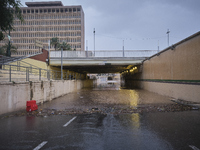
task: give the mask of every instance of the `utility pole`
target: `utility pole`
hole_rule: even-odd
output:
[[[93,32],[94,34],[94,57],[95,55],[95,27]]]
[[[170,34],[169,28],[166,34],[168,34],[168,47],[169,45],[169,32]]]

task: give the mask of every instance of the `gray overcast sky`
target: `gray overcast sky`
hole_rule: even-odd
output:
[[[95,42],[95,50],[122,50],[123,41],[124,39],[124,44],[125,50],[158,50],[158,42],[161,51],[167,47],[168,47],[166,30],[169,29],[170,31],[170,45],[174,44],[195,33],[200,31],[200,0],[62,0],[63,5],[82,5],[85,15],[85,44],[88,40],[88,49],[93,51],[94,47],[94,38],[93,33],[94,27],[96,31]],[[39,0],[21,0],[22,5],[26,7],[25,2],[36,2],[41,1]],[[40,0],[42,1],[50,1],[52,0]]]

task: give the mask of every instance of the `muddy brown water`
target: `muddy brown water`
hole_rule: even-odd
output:
[[[62,97],[60,97],[49,102],[47,102],[39,106],[39,110],[50,109],[60,111],[77,109],[76,110],[88,111],[93,109],[94,110],[102,110],[106,108],[118,109],[136,109],[141,107],[145,107],[162,106],[172,105],[176,103],[171,101],[171,97],[164,96],[144,90],[138,89],[122,89],[114,87],[100,87],[102,88],[84,89],[80,90],[80,91],[68,94]]]

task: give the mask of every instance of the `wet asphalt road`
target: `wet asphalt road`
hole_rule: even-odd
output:
[[[4,117],[0,119],[0,150],[27,150],[32,149],[36,150],[40,149],[53,150],[58,150],[62,149],[69,150],[200,150],[200,110],[192,110],[194,111],[166,112],[146,112],[127,114],[114,114],[111,112],[85,114],[63,115],[61,114],[49,116],[45,114],[41,116],[22,116]],[[122,107],[131,107],[135,108],[148,105],[152,106],[156,104],[167,105],[172,103],[169,98],[145,91],[141,90],[120,89],[95,89],[91,90],[85,89],[80,91],[66,95],[50,102],[44,104],[39,107],[39,112],[42,109],[47,109],[66,110],[75,108],[77,109],[87,111],[94,107],[103,108],[107,105]]]
[[[164,112],[137,114],[139,113],[118,115],[108,114],[106,115],[100,114],[80,115],[76,116],[68,115],[58,116],[36,117],[30,117],[26,116],[6,118],[0,120],[0,150],[6,150],[18,149],[21,150],[32,149],[37,148],[37,146],[44,142],[47,143],[40,149],[52,150],[56,149],[79,150],[174,150],[191,150],[196,148],[200,148],[200,142],[199,138],[200,132],[200,111],[186,111],[184,112],[172,112],[162,113]]]

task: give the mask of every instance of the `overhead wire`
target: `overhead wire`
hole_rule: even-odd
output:
[[[118,37],[106,35],[101,34],[97,34],[95,35],[100,35],[101,36],[115,39],[128,40],[157,40],[161,38],[166,38],[166,36],[154,37],[149,38],[149,37],[138,38],[134,38],[126,37],[127,38],[123,37]]]

